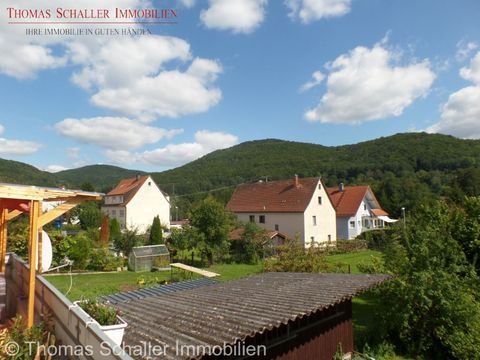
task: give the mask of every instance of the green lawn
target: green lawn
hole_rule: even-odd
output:
[[[263,266],[262,264],[248,265],[250,264],[217,264],[205,269],[213,272],[221,274],[216,279],[223,281],[227,281],[236,279],[252,275],[257,273],[262,272]]]
[[[127,271],[123,272],[118,272],[98,274],[77,274],[72,276],[73,284],[71,291],[67,296],[70,300],[74,301],[82,298],[89,298],[125,291],[133,290],[139,288],[137,280],[141,275],[147,280],[152,280],[156,277],[160,280],[167,280],[171,277],[169,271],[150,273],[138,273]],[[66,275],[52,275],[44,277],[65,295],[70,286],[70,276]]]
[[[374,257],[381,258],[381,252],[373,250],[363,250],[343,254],[329,255],[327,257],[327,261],[331,263],[341,263],[346,265],[346,266],[350,265],[351,273],[361,273],[358,269],[358,264],[371,262],[373,256]]]

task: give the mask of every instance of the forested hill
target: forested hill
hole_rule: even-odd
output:
[[[121,179],[132,178],[139,174],[144,174],[144,172],[135,170],[128,170],[120,167],[108,165],[91,165],[84,167],[62,171],[54,174],[59,184],[64,184],[71,188],[85,187],[85,185],[92,185],[96,191],[107,192],[113,188]]]
[[[188,204],[210,192],[225,202],[237,184],[261,180],[273,180],[291,177],[295,174],[304,177],[321,175],[328,186],[335,186],[340,182],[351,184],[371,184],[383,206],[395,216],[402,205],[410,209],[441,196],[459,201],[463,195],[480,195],[480,140],[463,140],[444,135],[420,133],[404,133],[351,145],[328,147],[319,145],[271,139],[246,142],[228,149],[216,151],[188,164],[168,171],[151,174],[156,181],[182,209],[188,208]],[[0,160],[0,181],[52,186],[65,185],[71,188],[78,188],[90,183],[96,191],[108,191],[122,178],[132,177],[143,172],[106,165],[93,165],[52,174],[19,162]]]
[[[181,167],[167,171],[153,174],[156,181],[170,194],[182,195],[198,193],[199,197],[207,190],[219,189],[214,192],[226,201],[236,184],[267,179],[272,180],[291,177],[295,174],[304,177],[321,175],[329,186],[336,186],[340,181],[349,184],[371,184],[385,208],[393,214],[397,214],[401,205],[411,209],[438,196],[446,196],[458,199],[465,194],[478,194],[480,186],[480,140],[463,140],[450,136],[421,133],[404,133],[351,145],[332,147],[303,143],[270,139],[243,143],[228,149],[216,151]]]

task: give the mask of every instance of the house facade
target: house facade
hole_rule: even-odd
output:
[[[161,224],[169,229],[170,225],[170,206],[169,197],[161,191],[157,185],[149,175],[144,175],[129,179],[121,180],[119,184],[104,197],[104,203],[102,207],[102,212],[108,215],[111,219],[116,218],[122,229],[132,229],[136,228],[140,233],[144,233],[152,223],[155,216],[159,216]]]
[[[384,228],[387,223],[395,222],[398,220],[390,219],[387,212],[382,209],[372,190],[369,186],[345,186],[341,183],[338,187],[332,188],[327,188],[328,193],[335,208],[337,216],[336,223],[338,239],[354,239],[362,233],[371,230]]]
[[[330,200],[323,182],[320,177],[302,178],[296,176],[292,179],[277,181],[261,182],[250,184],[244,184],[237,187],[227,205],[227,209],[233,212],[241,222],[254,222],[262,228],[277,231],[292,239],[298,238],[305,247],[324,245],[329,242],[336,242],[336,219],[335,210]]]

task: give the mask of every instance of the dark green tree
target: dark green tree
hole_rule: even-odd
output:
[[[191,211],[191,225],[197,229],[198,233],[198,241],[197,246],[206,257],[210,265],[213,264],[213,258],[214,254],[219,255],[228,251],[228,235],[232,225],[232,215],[226,211],[223,205],[213,198],[209,196],[195,204]]]
[[[452,231],[451,210],[446,204],[439,202],[432,206],[421,208],[415,216],[411,218],[405,230],[400,225],[385,252],[385,266],[375,270],[390,273],[395,276],[380,289],[384,331],[375,330],[377,334],[387,334],[390,340],[412,355],[435,359],[455,358],[459,359],[474,358],[480,348],[480,325],[479,280],[472,265],[468,260],[456,236]]]
[[[122,236],[114,241],[114,246],[117,251],[121,251],[125,257],[129,257],[128,256],[132,250],[132,248],[138,246],[142,245],[142,238],[138,234],[138,229],[126,229],[122,234]]]
[[[101,226],[102,218],[102,214],[99,208],[97,203],[93,202],[85,202],[77,206],[78,210],[78,216],[82,229],[98,228]]]
[[[163,234],[162,227],[161,225],[159,216],[158,215],[154,217],[150,230],[149,237],[149,244],[151,245],[155,245],[162,244],[163,242]]]

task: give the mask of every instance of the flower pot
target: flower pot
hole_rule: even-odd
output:
[[[100,325],[100,327],[108,337],[118,345],[121,345],[125,329],[126,328],[128,324],[119,316],[117,316],[117,321],[118,319],[119,323],[114,325],[108,325],[104,326]]]
[[[83,301],[75,301],[73,304],[77,306],[88,318],[97,323],[102,331],[114,342],[118,345],[121,346],[122,341],[125,329],[128,324],[124,319],[117,315],[116,318],[118,323],[111,325],[101,325],[88,313],[79,305]]]

